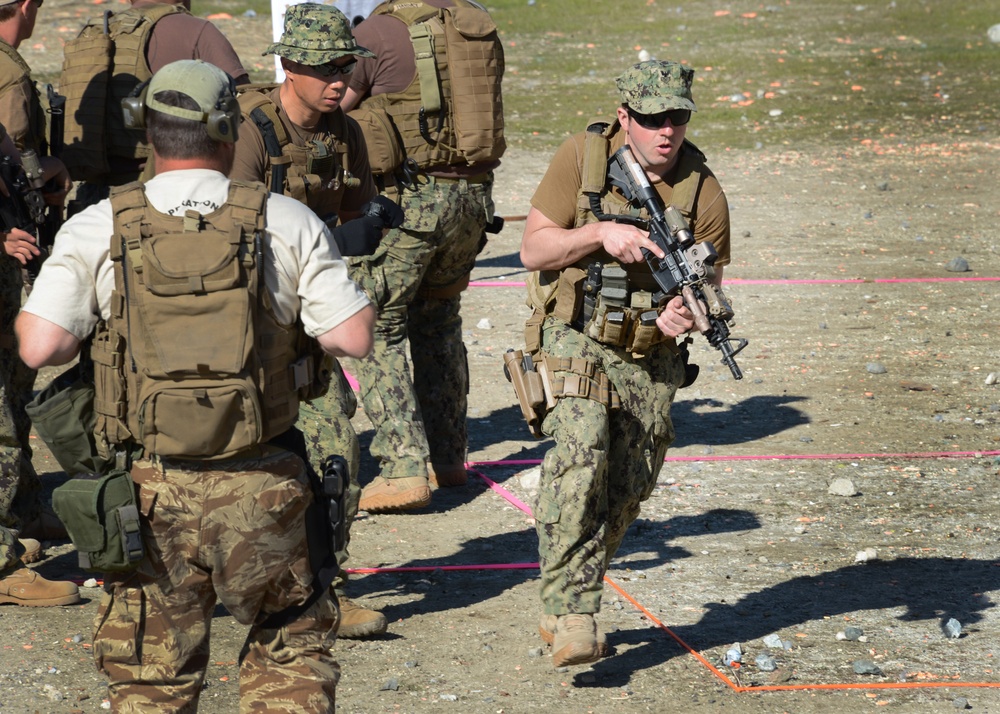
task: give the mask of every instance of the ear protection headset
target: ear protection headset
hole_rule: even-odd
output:
[[[239,107],[236,96],[236,85],[232,78],[228,77],[229,84],[227,92],[219,97],[214,108],[206,112],[170,106],[158,101],[153,97],[148,97],[148,88],[151,80],[147,80],[139,85],[121,102],[122,106],[125,129],[140,130],[146,128],[146,112],[148,108],[173,116],[205,123],[208,135],[211,139],[222,142],[233,143],[237,140],[240,117]]]

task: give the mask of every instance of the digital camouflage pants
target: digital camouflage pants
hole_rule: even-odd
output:
[[[640,503],[649,497],[655,485],[668,447],[675,437],[669,411],[678,385],[683,382],[684,370],[681,359],[665,344],[655,348],[651,354],[636,360],[623,350],[602,345],[551,317],[543,322],[542,349],[554,357],[579,358],[591,361],[603,370],[619,394],[622,408],[612,411],[598,401],[576,397],[560,398],[543,419],[542,431],[555,441],[542,462],[539,495],[535,513],[541,573],[541,596],[545,615],[599,612],[605,574],[631,523],[640,515]]]
[[[349,556],[350,528],[358,510],[361,490],[358,480],[360,461],[360,447],[357,434],[351,422],[357,407],[357,399],[344,374],[342,367],[337,362],[327,395],[312,401],[300,403],[299,415],[296,425],[304,436],[310,464],[319,474],[324,460],[329,455],[339,455],[345,458],[348,466],[349,481],[345,488],[344,511],[346,540],[336,554],[337,562],[342,567],[332,584],[339,597],[344,595],[343,589],[348,577],[343,567]]]
[[[24,407],[30,402],[36,373],[25,365],[19,358],[13,332],[13,325],[20,307],[22,284],[20,266],[16,260],[0,253],[0,574],[16,562],[20,549],[14,532],[38,517],[41,505],[41,485],[31,462],[31,452],[29,444],[30,423]]]
[[[147,460],[137,462],[131,471],[138,489],[145,558],[134,573],[107,575],[95,626],[94,653],[98,668],[108,680],[112,709],[117,712],[195,712],[209,660],[209,634],[216,602],[220,601],[239,623],[251,626],[240,657],[240,711],[297,714],[301,712],[335,712],[335,689],[341,672],[330,651],[340,617],[329,591],[299,618],[279,630],[259,627],[267,615],[304,601],[310,594],[313,574],[309,565],[305,514],[313,496],[301,458],[285,451],[263,446],[260,458],[213,462],[161,463]]]
[[[492,183],[471,183],[422,177],[415,189],[403,190],[401,202],[406,218],[402,226],[389,232],[373,256],[351,257],[351,276],[365,291],[377,308],[374,351],[366,358],[352,362],[360,387],[364,407],[376,430],[369,451],[380,463],[381,475],[387,478],[427,476],[427,462],[445,466],[464,465],[467,451],[467,423],[468,368],[460,315],[461,291],[485,242],[485,226],[493,218]]]

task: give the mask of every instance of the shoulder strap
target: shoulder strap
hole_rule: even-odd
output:
[[[6,54],[25,74],[30,73],[30,67],[16,49],[4,41],[0,40],[0,53]]]
[[[255,124],[260,132],[270,160],[271,169],[270,190],[275,193],[284,193],[284,185],[290,158],[283,155],[283,147],[290,142],[290,138],[278,114],[276,105],[266,94],[267,87],[263,86],[239,93],[238,101],[242,112]]]
[[[682,146],[682,151],[678,165],[671,199],[671,203],[675,206],[688,218],[692,215],[703,176],[703,169],[705,165],[705,156],[695,145],[685,139]]]

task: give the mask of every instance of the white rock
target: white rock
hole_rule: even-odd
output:
[[[528,491],[537,491],[540,485],[540,466],[536,466],[521,473],[518,478],[521,487]]]
[[[488,318],[482,318],[477,324],[477,329],[487,330],[492,328],[492,324]]]
[[[996,43],[1000,43],[1000,24],[992,25],[988,30],[988,37],[990,41]]]
[[[986,385],[993,385],[998,383],[998,377],[997,373],[992,372],[987,375],[985,382]]]
[[[783,112],[781,109],[771,109],[769,112],[769,116],[774,117],[782,116]]]
[[[856,552],[855,562],[870,562],[878,559],[878,551],[874,548],[867,548],[864,550]]]
[[[651,56],[649,52],[645,49],[641,49],[638,54],[638,58],[640,62],[645,62],[650,60]]]

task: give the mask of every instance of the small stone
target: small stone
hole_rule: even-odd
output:
[[[882,673],[879,667],[869,660],[857,660],[852,663],[853,670],[856,674],[863,675],[881,675]]]
[[[453,694],[441,694],[439,699],[446,701],[451,701],[453,702],[458,700],[458,696]]]
[[[95,588],[99,586],[98,580],[94,578],[89,578],[83,582],[83,587],[88,588]]]
[[[71,639],[73,643],[80,643],[84,641],[84,636],[80,634],[74,634]]]
[[[1000,43],[1000,24],[995,24],[988,29],[987,35],[989,40],[994,43]]]
[[[528,658],[540,658],[543,654],[543,648],[539,647],[535,647],[528,650]]]
[[[838,496],[851,497],[858,495],[859,491],[855,483],[849,478],[841,477],[835,479],[830,485],[828,489],[829,494]]]
[[[397,678],[390,678],[380,687],[380,691],[398,691],[399,687],[399,682]]]
[[[995,385],[998,381],[998,377],[997,373],[992,372],[987,375],[985,382],[986,385]]]
[[[951,701],[954,708],[962,710],[969,709],[970,707],[969,703],[967,698],[963,697],[957,697]]]
[[[775,634],[769,634],[762,639],[763,644],[767,647],[777,649],[783,649],[782,641],[779,635]]]
[[[967,260],[960,256],[954,258],[946,264],[945,269],[950,272],[966,272],[971,269]]]
[[[879,363],[873,362],[866,364],[867,373],[875,374],[884,374],[888,372],[885,366]]]
[[[767,672],[774,672],[777,668],[776,660],[767,654],[760,654],[755,657],[755,664],[760,671]]]
[[[858,641],[864,634],[862,628],[852,626],[848,626],[843,630],[844,636],[847,641]]]
[[[412,669],[412,668],[416,668],[419,664],[415,661],[408,661],[404,663],[404,667]]]
[[[477,329],[486,330],[492,329],[492,325],[491,321],[487,318],[483,318],[477,322]]]
[[[536,466],[523,472],[518,476],[518,480],[521,487],[528,491],[538,491],[540,484],[541,468]]]
[[[943,624],[943,629],[946,636],[951,639],[958,639],[962,633],[962,625],[956,618],[950,618]]]
[[[640,62],[644,62],[649,61],[651,57],[650,53],[645,49],[641,49],[638,54],[638,58]]]
[[[741,663],[742,659],[742,653],[735,647],[731,647],[726,653],[723,659],[724,665],[729,666],[736,664]]]
[[[778,117],[782,115],[783,111],[780,109],[771,109],[769,112],[769,116],[774,117]]]

